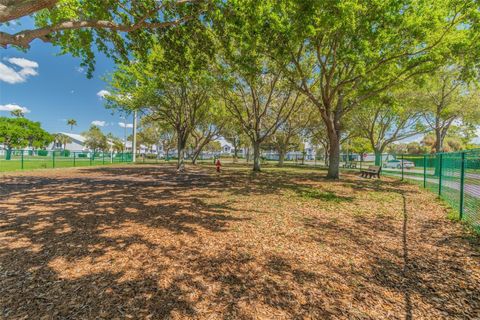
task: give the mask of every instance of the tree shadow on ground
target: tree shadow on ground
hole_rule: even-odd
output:
[[[410,219],[419,220],[415,215],[423,211],[414,211],[419,204],[414,202],[412,195],[415,191],[405,191],[398,182],[389,182],[384,186],[375,185],[366,187],[373,190],[388,190],[400,195],[402,203],[402,215],[400,220],[382,216],[351,216],[352,223],[318,218],[305,219],[305,227],[319,231],[311,239],[316,242],[333,249],[338,253],[346,257],[354,253],[367,261],[367,267],[358,268],[354,266],[336,269],[343,279],[349,279],[347,283],[366,283],[370,286],[384,288],[393,292],[401,292],[404,298],[403,307],[403,319],[413,319],[416,312],[426,304],[447,318],[475,318],[480,316],[480,294],[478,290],[479,282],[468,268],[461,266],[461,261],[470,260],[470,253],[478,252],[480,242],[478,238],[467,237],[458,227],[453,234],[450,223],[444,219],[434,219],[430,216],[411,223]],[[353,294],[356,297],[362,297],[369,290],[360,285]],[[431,240],[441,236],[442,242]],[[347,179],[347,183],[358,184]],[[391,301],[393,310],[395,302]],[[390,244],[397,242],[396,247]]]
[[[323,183],[324,177],[313,175],[302,177],[286,172],[255,175],[243,172],[219,176],[197,169],[178,176],[172,167],[151,167],[80,168],[74,177],[19,176],[7,178],[0,190],[0,314],[3,318],[42,317],[69,319],[86,318],[203,318],[246,319],[255,318],[359,318],[376,316],[351,307],[352,301],[358,303],[365,299],[365,284],[405,292],[406,315],[411,314],[415,307],[412,297],[418,295],[434,307],[453,316],[461,315],[448,304],[444,294],[452,294],[469,302],[463,306],[467,314],[474,314],[478,297],[470,293],[462,295],[459,288],[477,284],[466,272],[453,273],[431,251],[406,253],[411,246],[405,222],[403,247],[388,246],[376,240],[384,236],[394,243],[402,238],[402,231],[393,221],[386,218],[352,217],[352,224],[335,222],[314,217],[305,219],[304,227],[314,231],[310,241],[330,247],[340,257],[364,254],[370,267],[356,268],[345,262],[334,264],[326,261],[316,268],[299,266],[297,262],[271,251],[263,255],[257,254],[235,237],[224,239],[236,224],[249,223],[251,218],[243,215],[231,201],[218,198],[219,194],[242,195],[273,195],[286,190],[300,196]],[[372,191],[397,192],[400,185],[394,182],[370,182],[349,177],[340,184]],[[355,201],[355,195],[340,195],[322,190],[314,200],[347,203]],[[451,287],[437,287],[437,281]],[[437,273],[447,270],[445,277]],[[441,268],[431,273],[440,264]]]

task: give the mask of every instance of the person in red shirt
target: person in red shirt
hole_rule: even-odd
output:
[[[221,164],[220,159],[217,159],[215,163],[217,173],[218,172],[222,171],[221,170]]]

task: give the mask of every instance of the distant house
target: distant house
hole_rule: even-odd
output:
[[[56,141],[55,141],[48,146],[49,151],[50,150],[61,150],[65,149],[73,152],[87,152],[91,151],[86,145],[85,147],[85,142],[86,138],[83,136],[79,134],[69,133],[63,132],[59,132],[55,134],[60,134],[66,136],[68,136],[71,140],[71,142],[67,143],[66,146],[65,146],[60,143]],[[107,142],[112,150],[113,143],[111,141],[107,141]]]
[[[85,146],[85,142],[86,138],[83,136],[79,134],[70,133],[62,132],[58,132],[58,134],[64,135],[69,137],[71,140],[71,142],[66,144],[66,146],[63,146],[62,144],[55,141],[48,146],[49,151],[50,150],[60,150],[65,148],[66,150],[75,151],[89,151],[89,149]]]
[[[153,145],[150,147],[148,147],[142,144],[138,145],[137,143],[137,153],[144,154],[158,154],[159,156],[163,156],[163,150],[161,145],[157,146],[158,145]],[[127,153],[132,151],[132,143],[131,141],[127,141],[125,145],[125,149]]]

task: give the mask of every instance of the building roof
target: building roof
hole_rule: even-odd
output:
[[[85,137],[79,134],[70,133],[62,132],[58,132],[58,133],[69,137],[82,143],[84,143],[86,139]]]

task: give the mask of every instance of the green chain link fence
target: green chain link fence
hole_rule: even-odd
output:
[[[98,152],[73,152],[66,150],[59,151],[39,150],[0,150],[0,172],[23,170],[76,167],[86,166],[103,165],[118,163],[123,163],[132,162],[132,153]]]
[[[457,212],[460,219],[468,222],[476,228],[480,230],[480,149],[466,151],[446,153],[419,155],[397,155],[394,161],[387,161],[382,164],[382,173],[386,175],[417,183],[421,186],[431,191],[436,193],[443,199]]]

